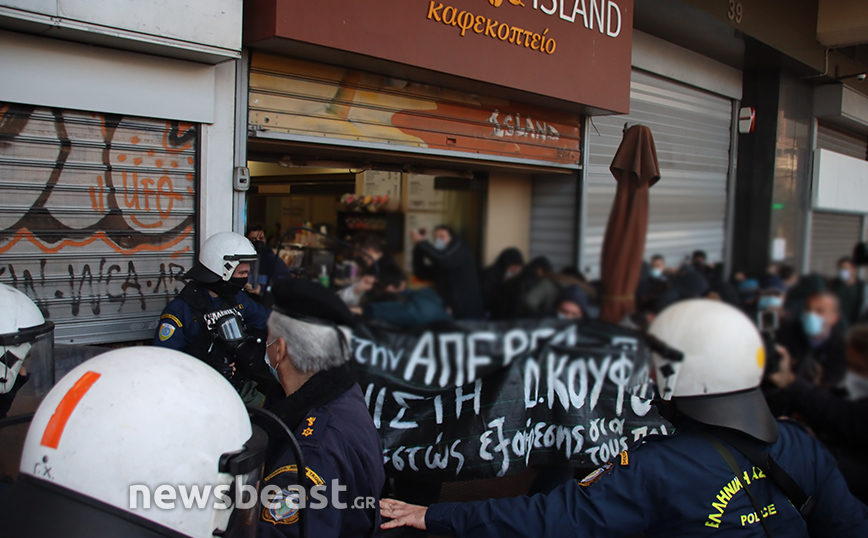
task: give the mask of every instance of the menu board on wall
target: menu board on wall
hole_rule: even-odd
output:
[[[435,176],[415,174],[408,175],[407,211],[441,211],[445,210],[446,202],[446,195],[445,191],[438,191],[434,189]]]
[[[400,200],[401,194],[401,172],[374,170],[368,170],[363,173],[363,194],[374,196],[388,196],[390,200]]]

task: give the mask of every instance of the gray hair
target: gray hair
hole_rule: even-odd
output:
[[[295,368],[304,373],[314,373],[342,365],[350,359],[350,344],[351,332],[347,327],[322,325],[301,321],[273,311],[268,320],[268,329],[272,339],[282,338],[286,342],[288,353]]]

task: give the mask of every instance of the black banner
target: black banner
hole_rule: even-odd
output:
[[[384,442],[384,463],[389,475],[431,475],[443,480],[469,480],[518,473],[529,466],[561,463],[581,467],[596,467],[610,460],[637,440],[651,433],[667,433],[665,423],[649,403],[654,390],[649,378],[650,354],[639,333],[597,322],[575,322],[555,320],[529,320],[518,322],[462,322],[428,327],[414,331],[399,331],[371,323],[357,325],[353,338],[353,363],[372,416]]]

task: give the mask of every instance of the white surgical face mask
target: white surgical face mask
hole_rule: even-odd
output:
[[[278,383],[280,382],[278,372],[275,367],[272,366],[268,354],[268,348],[278,340],[276,339],[266,345],[266,352],[264,356],[264,360],[273,376]]]
[[[848,370],[845,375],[844,383],[850,399],[854,401],[868,397],[868,378]]]
[[[813,312],[806,312],[802,314],[801,321],[805,333],[810,337],[816,337],[822,334],[824,329],[824,320],[817,314]]]
[[[433,244],[436,249],[442,251],[446,249],[447,245],[445,241],[443,239],[439,238],[435,238],[434,244]]]
[[[841,269],[839,272],[839,276],[840,280],[844,281],[848,281],[851,277],[851,273],[850,270],[846,269]]]
[[[660,268],[651,268],[650,270],[650,274],[653,278],[657,279],[661,278],[663,274],[663,270]]]

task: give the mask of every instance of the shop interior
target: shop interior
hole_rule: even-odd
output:
[[[314,159],[304,156],[251,154],[248,163],[252,183],[247,198],[247,226],[262,224],[270,244],[289,267],[314,266],[319,272],[311,277],[326,276],[337,285],[358,275],[342,266],[342,253],[328,254],[328,240],[317,234],[292,229],[303,226],[349,242],[359,232],[374,233],[383,239],[387,251],[408,274],[412,275],[412,245],[408,231],[422,228],[430,232],[441,223],[449,226],[468,242],[478,263],[481,258],[484,206],[487,182],[487,174],[466,169],[418,167],[393,163],[370,164],[366,162]],[[311,256],[320,257],[312,261]]]

